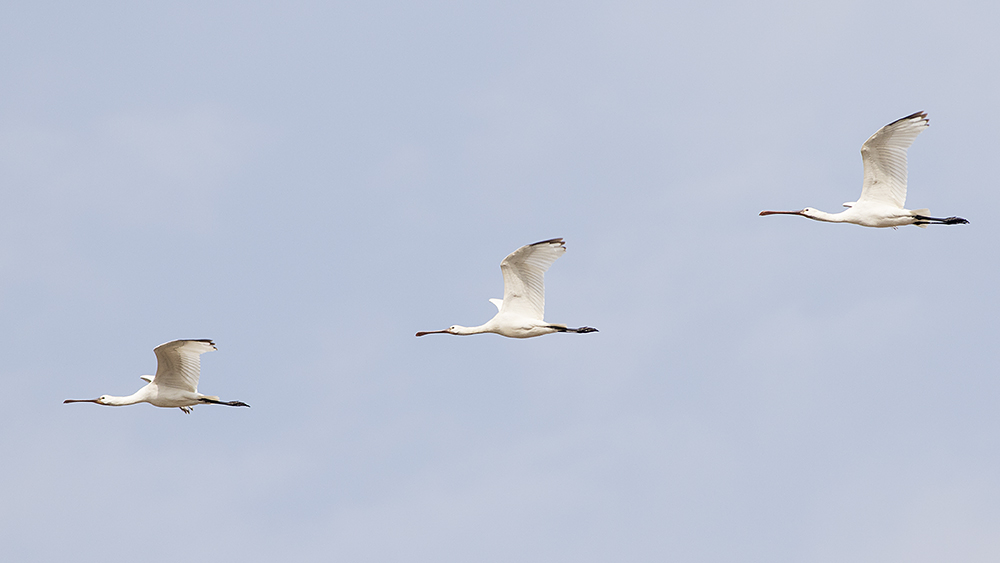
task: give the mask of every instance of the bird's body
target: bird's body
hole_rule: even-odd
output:
[[[203,395],[196,390],[200,375],[200,354],[216,350],[214,343],[210,340],[177,340],[157,346],[154,351],[158,361],[156,376],[140,376],[147,384],[132,395],[123,397],[103,395],[97,399],[87,400],[66,399],[63,403],[88,402],[111,406],[125,406],[144,402],[158,407],[169,408],[179,408],[186,413],[190,413],[191,407],[201,404],[220,404],[230,406],[250,406],[239,401],[223,402],[216,396]]]
[[[589,327],[569,328],[565,325],[544,322],[544,274],[554,261],[566,251],[563,239],[558,238],[523,246],[510,254],[502,261],[501,268],[504,279],[504,299],[489,299],[498,308],[498,312],[488,323],[475,327],[466,327],[454,325],[445,330],[418,332],[416,336],[437,333],[464,335],[493,333],[512,338],[529,338],[557,332],[589,333],[598,331]]]
[[[761,211],[760,215],[784,214],[797,215],[824,222],[850,223],[868,227],[882,228],[915,225],[924,228],[930,224],[964,224],[969,222],[961,217],[936,218],[929,215],[929,209],[908,210],[904,207],[907,188],[907,150],[919,134],[930,125],[925,112],[917,112],[893,122],[881,128],[864,143],[861,150],[864,167],[864,177],[862,195],[857,201],[845,203],[846,210],[839,213],[828,213],[808,207],[799,211]]]

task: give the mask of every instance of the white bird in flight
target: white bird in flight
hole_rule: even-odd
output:
[[[467,335],[483,333],[494,333],[513,338],[529,338],[557,332],[590,333],[598,330],[590,327],[568,328],[562,324],[555,324],[544,321],[544,274],[554,261],[567,251],[562,237],[523,246],[510,254],[502,261],[501,268],[504,280],[504,299],[489,299],[500,310],[491,320],[481,326],[469,327],[454,325],[445,330],[417,332],[418,337],[428,334],[443,333],[458,335]]]
[[[895,227],[913,224],[925,229],[928,224],[968,224],[967,220],[960,217],[935,218],[929,216],[929,209],[908,210],[904,208],[907,188],[907,149],[921,132],[930,125],[925,112],[918,112],[897,120],[881,128],[864,143],[861,150],[864,168],[863,191],[858,201],[844,203],[845,211],[834,214],[821,211],[808,207],[799,211],[762,211],[759,215],[785,214],[798,215],[819,221],[851,223],[869,227]]]
[[[154,350],[157,360],[157,370],[155,376],[142,375],[142,379],[149,383],[132,395],[125,397],[102,395],[96,399],[84,400],[67,399],[63,403],[91,402],[103,405],[116,406],[130,405],[145,402],[158,407],[171,408],[176,407],[189,414],[193,406],[201,404],[214,404],[250,407],[241,401],[222,402],[217,396],[209,396],[199,393],[197,389],[200,373],[200,355],[217,349],[211,340],[202,340],[177,340],[159,345]]]

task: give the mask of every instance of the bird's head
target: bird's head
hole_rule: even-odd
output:
[[[448,328],[443,330],[433,331],[427,331],[417,332],[416,335],[418,337],[423,336],[428,334],[445,333],[457,335],[468,334],[463,331],[467,328],[459,325],[453,325]]]
[[[89,402],[104,405],[110,405],[110,396],[106,395],[103,395],[95,399],[82,400],[68,399],[64,400],[64,404],[70,403]]]
[[[758,216],[763,216],[779,214],[799,215],[805,217],[815,219],[819,212],[812,208],[808,207],[801,210],[793,211],[761,211]]]

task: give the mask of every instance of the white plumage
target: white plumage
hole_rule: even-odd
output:
[[[917,112],[893,122],[881,128],[864,143],[861,150],[864,168],[863,192],[857,201],[844,203],[848,210],[835,214],[828,213],[811,208],[806,208],[799,211],[762,211],[759,215],[786,214],[798,215],[819,221],[851,223],[871,227],[895,227],[912,224],[925,228],[929,224],[964,224],[969,222],[961,217],[934,218],[929,216],[929,209],[908,210],[904,208],[907,190],[907,150],[921,132],[930,125],[925,112]]]
[[[187,413],[191,413],[191,407],[200,404],[220,404],[230,406],[250,406],[240,401],[223,402],[216,396],[203,395],[197,391],[200,374],[200,355],[217,349],[211,340],[176,340],[157,346],[154,350],[158,362],[156,374],[152,376],[145,375],[140,377],[148,384],[132,395],[125,397],[103,395],[97,399],[87,400],[66,399],[63,403],[88,402],[112,406],[122,406],[145,402],[158,407],[171,408],[176,407]]]
[[[557,238],[523,246],[508,255],[500,264],[504,280],[504,298],[488,300],[498,307],[498,312],[489,322],[477,327],[466,327],[454,325],[445,330],[418,332],[416,336],[437,333],[465,335],[491,332],[513,338],[527,338],[555,332],[589,333],[598,331],[590,327],[568,328],[564,325],[544,322],[544,274],[556,259],[566,252],[563,239]]]

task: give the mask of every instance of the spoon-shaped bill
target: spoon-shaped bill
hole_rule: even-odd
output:
[[[761,211],[758,216],[764,216],[776,214],[786,214],[801,215],[803,211],[799,210],[800,211]]]
[[[442,333],[448,333],[447,329],[443,330],[431,331],[427,331],[417,332],[415,336],[419,337],[422,336],[429,334]]]

